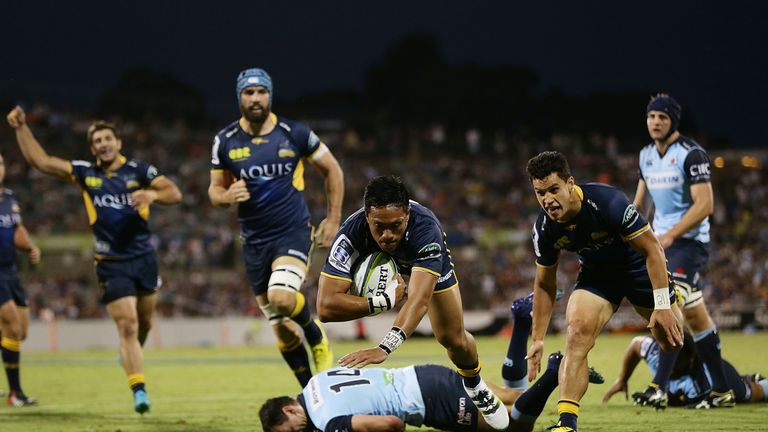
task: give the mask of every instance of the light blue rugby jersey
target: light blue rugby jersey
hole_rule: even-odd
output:
[[[653,222],[654,231],[659,235],[666,233],[681,220],[693,203],[690,192],[691,184],[711,182],[710,160],[706,152],[696,141],[681,135],[679,140],[669,146],[664,155],[660,155],[654,143],[649,144],[641,150],[639,160],[639,168],[640,178],[644,180],[651,195],[655,206],[655,212]],[[683,238],[693,239],[701,242],[708,243],[710,239],[709,233],[710,225],[708,216],[700,224],[684,234]]]
[[[423,422],[425,415],[425,407],[414,366],[393,369],[377,368],[350,369],[339,367],[324,371],[312,377],[302,393],[308,415],[315,427],[320,430],[325,430],[328,423],[336,417],[354,415],[390,415],[399,417],[409,425],[420,426]]]
[[[695,380],[692,375],[685,375],[676,379],[670,379],[668,385],[668,393],[675,394],[682,393],[690,400],[695,400],[707,394],[711,388],[711,378],[705,365],[703,365],[704,372],[707,383]],[[658,369],[659,362],[660,348],[658,344],[653,337],[647,336],[641,341],[641,355],[645,360],[648,367],[652,375],[655,376]]]

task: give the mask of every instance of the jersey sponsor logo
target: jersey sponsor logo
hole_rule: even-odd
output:
[[[247,159],[251,157],[251,149],[248,147],[240,147],[238,148],[234,148],[228,151],[228,157],[233,161],[241,161]]]
[[[285,142],[280,143],[278,147],[278,156],[281,158],[295,157],[296,153],[288,141],[283,141]]]
[[[5,228],[10,228],[15,226],[19,224],[21,219],[19,213],[12,213],[10,214],[0,214],[0,227]]]
[[[639,214],[634,204],[631,204],[625,209],[622,222],[622,226],[628,227],[632,225],[638,220]]]
[[[577,227],[576,223],[571,225],[568,225],[564,228],[568,231],[574,231]]]
[[[105,207],[112,208],[117,210],[121,210],[127,207],[130,207],[133,203],[132,199],[130,198],[130,194],[104,194],[94,196],[93,203],[95,207]]]
[[[266,143],[270,142],[269,141],[268,139],[260,137],[256,137],[252,139],[251,142],[252,143],[256,145],[260,145]]]
[[[103,184],[103,180],[98,177],[89,176],[85,177],[85,185],[89,188],[98,189],[96,188],[101,188]]]
[[[95,243],[94,248],[96,253],[107,253],[110,251],[111,247],[109,243],[104,241],[98,240]]]
[[[710,166],[709,162],[699,164],[691,165],[689,169],[690,176],[693,177],[703,176],[707,176],[711,175]]]
[[[134,180],[130,180],[126,181],[126,188],[128,189],[139,188],[140,185],[138,181]]]
[[[468,425],[468,426],[472,424],[472,413],[467,411],[466,406],[467,402],[465,397],[460,397],[458,402],[457,419],[457,423],[463,425]]]
[[[677,170],[671,170],[667,171],[663,171],[645,174],[645,181],[649,189],[672,189],[683,185],[684,179]]]
[[[336,240],[333,245],[329,254],[328,261],[330,265],[338,270],[347,274],[351,272],[352,257],[355,252],[354,248],[346,235],[342,234]]]
[[[450,278],[453,274],[453,271],[451,270],[446,274],[442,276],[439,277],[437,282],[440,283],[444,282]]]
[[[566,236],[561,236],[554,244],[554,248],[558,249],[562,249],[564,248],[571,243],[570,239]]]
[[[291,174],[294,169],[294,163],[292,162],[282,164],[276,163],[257,165],[253,165],[247,168],[240,169],[240,178],[245,179],[270,179]]]
[[[442,251],[441,246],[437,243],[430,243],[421,248],[418,252],[419,259],[422,260],[435,258],[439,257]]]
[[[319,381],[316,376],[311,378],[309,383],[307,387],[309,399],[309,403],[312,408],[316,409],[323,405],[324,401],[320,387]]]

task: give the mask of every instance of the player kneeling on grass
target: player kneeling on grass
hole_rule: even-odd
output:
[[[394,369],[374,368],[357,369],[335,368],[315,375],[297,398],[285,396],[269,399],[262,406],[259,414],[264,432],[299,432],[309,430],[336,431],[403,431],[406,425],[427,427],[449,431],[494,431],[470,401],[471,397],[465,390],[464,378],[452,369],[436,365],[417,365]],[[507,419],[511,418],[507,431],[531,431],[549,396],[558,385],[558,370],[563,356],[558,352],[550,355],[546,371],[526,392],[500,387],[488,382],[488,387],[500,398],[505,408],[500,410]]]
[[[667,398],[669,406],[684,406],[690,408],[697,408],[699,402],[707,398],[713,386],[713,382],[710,371],[699,355],[692,336],[686,332],[683,348],[679,353],[673,368],[667,390]],[[605,404],[612,396],[622,391],[628,400],[628,380],[641,360],[645,361],[652,375],[656,374],[659,366],[661,353],[658,343],[652,338],[648,336],[636,336],[630,343],[626,351],[619,376],[602,399]],[[764,402],[768,400],[768,379],[759,373],[741,376],[732,364],[723,359],[722,364],[727,384],[734,392],[736,403],[759,402]]]
[[[506,430],[509,420],[501,401],[480,377],[480,365],[474,338],[464,328],[460,292],[443,230],[439,221],[432,211],[409,198],[409,193],[400,179],[392,175],[373,178],[367,185],[364,196],[364,206],[345,221],[338,231],[319,281],[317,308],[320,319],[324,321],[347,321],[371,315],[379,308],[389,309],[399,301],[405,287],[403,282],[397,289],[396,299],[382,297],[371,300],[348,293],[352,282],[352,269],[357,260],[375,252],[385,252],[394,258],[401,273],[410,276],[407,289],[408,296],[394,321],[393,326],[378,346],[348,354],[339,360],[340,365],[350,367],[360,367],[385,361],[411,334],[428,311],[435,337],[447,350],[449,358],[457,367],[465,389],[487,423],[497,430]]]

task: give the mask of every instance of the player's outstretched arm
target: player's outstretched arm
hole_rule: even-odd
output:
[[[395,416],[365,415],[353,415],[351,421],[353,432],[397,432],[404,431],[405,427],[405,423],[399,418]]]
[[[544,346],[543,340],[546,335],[555,302],[557,286],[556,275],[557,277],[557,263],[551,266],[544,266],[537,264],[537,269],[534,282],[534,294],[532,320],[532,345],[526,356],[528,367],[528,380],[533,382],[540,370]]]
[[[25,159],[32,167],[44,173],[64,179],[68,178],[71,172],[71,166],[69,162],[60,158],[48,155],[34,136],[31,130],[26,123],[26,118],[24,110],[17,105],[7,116],[7,120],[10,126],[15,129],[16,136],[21,152]]]
[[[628,346],[623,359],[621,370],[617,378],[603,397],[602,402],[607,403],[613,395],[620,392],[624,392],[625,400],[628,400],[628,382],[636,367],[639,363],[641,359],[640,353],[641,349],[642,336],[634,337]]]
[[[321,274],[319,281],[317,300],[317,311],[319,319],[323,322],[329,322],[348,321],[365,317],[371,313],[366,297],[363,297],[347,294],[352,283],[347,280],[340,279]]]
[[[335,236],[340,224],[344,189],[343,172],[338,162],[331,152],[327,148],[322,142],[321,147],[317,152],[319,156],[311,158],[310,162],[325,177],[325,188],[327,200],[327,212],[326,217],[319,225],[315,238],[319,247],[329,247]]]

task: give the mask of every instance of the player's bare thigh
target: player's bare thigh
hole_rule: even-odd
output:
[[[614,311],[614,305],[607,300],[585,289],[575,289],[569,299],[566,310],[566,319],[568,328],[567,332],[569,341],[578,341],[580,345],[586,345],[578,348],[589,350],[600,332],[613,315]]]

